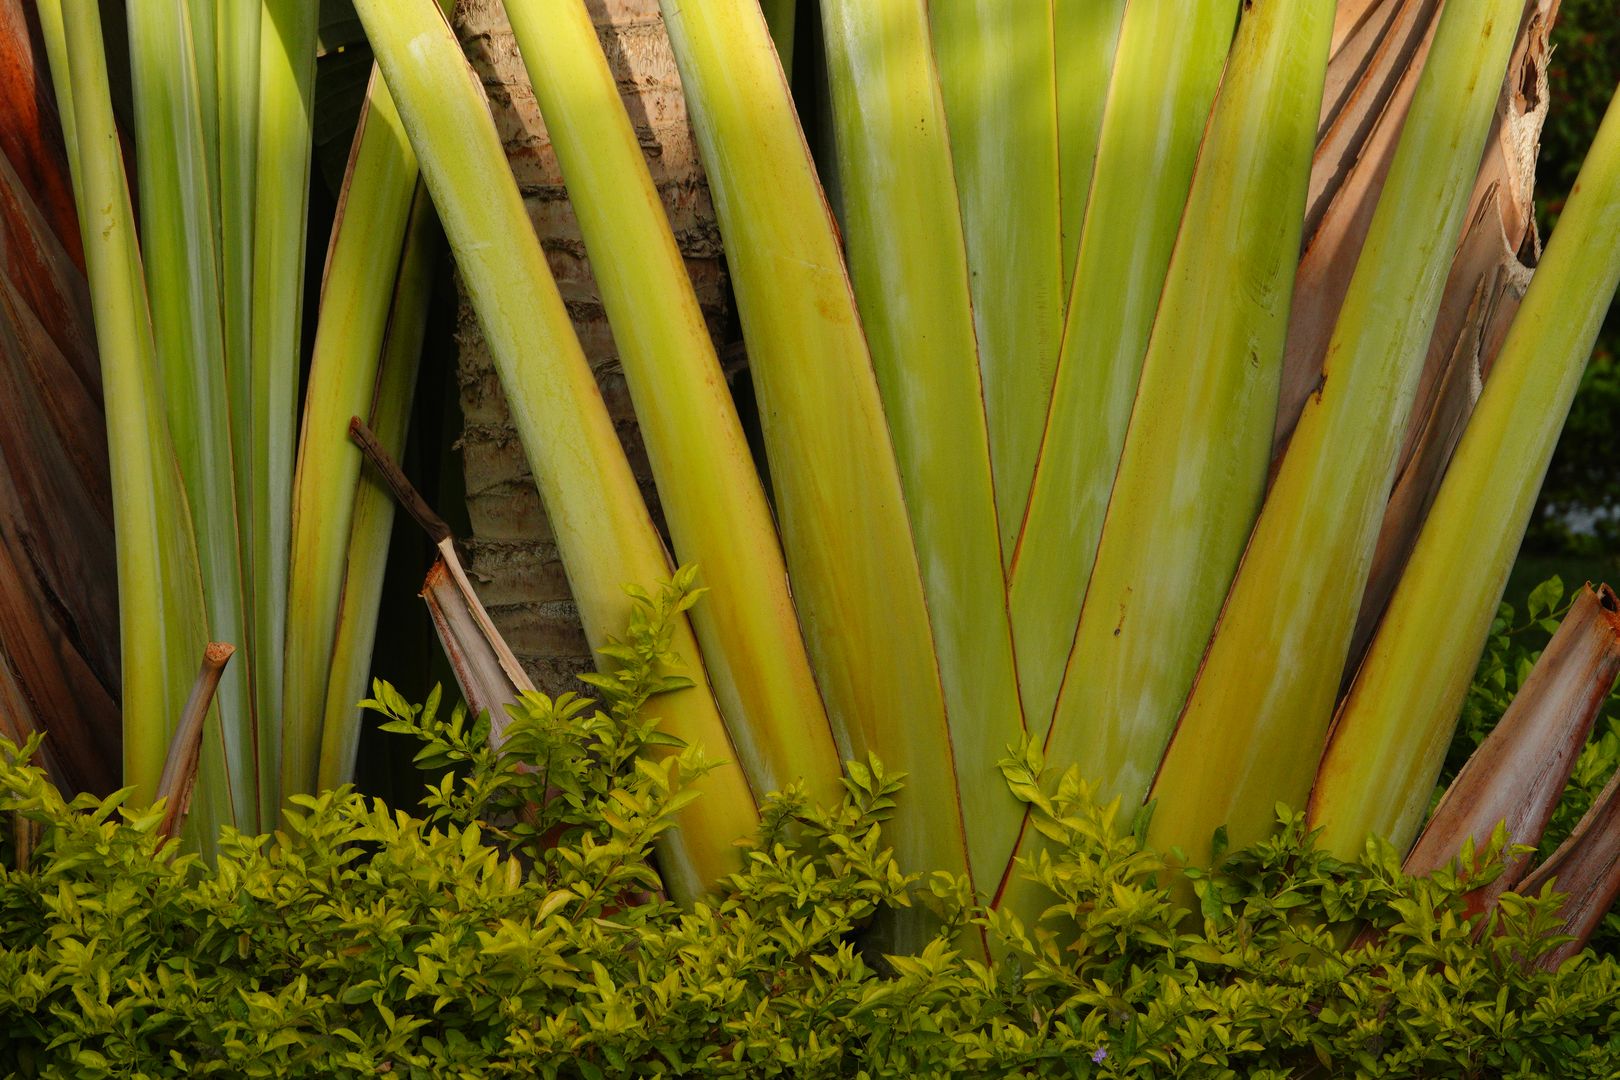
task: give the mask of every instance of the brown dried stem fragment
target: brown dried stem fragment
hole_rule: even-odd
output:
[[[161,837],[171,841],[178,836],[190,808],[197,777],[205,724],[226,666],[235,651],[234,645],[216,642],[206,647],[199,672],[171,742],[156,795],[165,801],[165,812],[158,831]]]
[[[439,554],[425,579],[421,596],[426,601],[437,632],[467,702],[474,713],[488,712],[491,745],[498,749],[503,742],[507,716],[506,705],[517,702],[521,694],[536,688],[494,625],[472,587],[459,558],[451,530],[408,480],[362,420],[355,416],[350,423],[351,437],[397,498],[434,541]]]

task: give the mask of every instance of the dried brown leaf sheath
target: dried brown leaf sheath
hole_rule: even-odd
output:
[[[1496,728],[1469,760],[1450,787],[1405,862],[1404,869],[1411,874],[1429,874],[1456,858],[1469,837],[1482,850],[1498,822],[1504,823],[1510,843],[1534,845],[1540,840],[1588,735],[1620,671],[1620,601],[1609,587],[1583,588],[1563,622]],[[1501,876],[1472,895],[1471,909],[1485,911],[1500,893],[1517,886],[1529,868],[1529,857],[1510,862]]]

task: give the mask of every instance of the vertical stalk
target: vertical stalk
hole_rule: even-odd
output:
[[[221,186],[221,158],[218,151],[220,135],[220,99],[222,27],[221,0],[174,0],[174,6],[190,30],[182,46],[192,57],[197,104],[203,144],[209,151],[205,168],[210,205],[215,209],[216,243]],[[148,5],[142,0],[134,0],[129,7],[141,9],[143,19]]]
[[[1161,851],[1178,846],[1196,861],[1208,860],[1213,830],[1225,823],[1233,846],[1248,844],[1270,831],[1278,801],[1302,806],[1315,775],[1410,406],[1518,22],[1523,0],[1450,0],[1445,11],[1328,355],[1323,384],[1308,403],[1260,516],[1198,677],[1152,789],[1157,803],[1148,837]]]
[[[1051,0],[1054,27],[1061,191],[1062,266],[1065,303],[1071,286],[1087,205],[1089,201],[1106,103],[1109,95],[1121,25],[1128,0]]]
[[[1027,514],[1011,568],[1010,603],[1026,714],[1032,735],[1045,737],[1074,636],[1162,287],[1186,201],[1199,148],[1231,42],[1237,0],[1192,0],[1181,3],[1148,2],[1128,4],[1123,20],[1051,402]]]
[[[319,5],[302,0],[264,0],[261,19],[259,121],[256,155],[254,256],[249,457],[236,465],[251,477],[251,531],[249,535],[256,706],[260,722],[261,814],[271,821],[283,797],[314,789],[318,746],[285,746],[282,739],[284,648],[286,626],[297,396],[301,357],[302,296],[312,142],[313,89]]]
[[[229,402],[226,384],[216,218],[209,170],[217,161],[216,147],[208,142],[187,3],[131,3],[128,17],[141,201],[142,241],[160,384],[174,450],[190,506],[211,637],[219,640],[244,641],[246,621],[233,481]],[[248,663],[227,669],[218,694],[235,824],[248,830],[259,825],[257,746],[247,674]]]
[[[1399,849],[1415,837],[1552,455],[1620,278],[1620,101],[1618,96],[1598,134],[1449,468],[1383,621],[1340,711],[1312,793],[1311,817],[1325,829],[1320,844],[1338,853],[1358,853],[1369,832],[1388,838]],[[1458,572],[1468,575],[1470,588],[1457,589]]]
[[[256,180],[259,121],[261,0],[218,0],[216,50],[219,136],[217,142],[219,189],[219,259],[224,363],[231,429],[231,445],[241,567],[251,599],[251,538],[254,533],[252,473],[253,450],[252,397],[254,235],[256,216]],[[269,728],[262,722],[259,730],[260,782],[275,775],[274,758],[264,759]],[[251,624],[241,642],[244,657],[253,657],[254,628]],[[259,812],[273,811],[273,791],[261,791]],[[246,664],[249,681],[257,697],[257,674]]]
[[[119,140],[112,112],[99,8],[92,0],[41,0],[42,26],[53,41],[50,54],[67,67],[56,76],[69,87],[77,134],[77,151],[72,162],[103,373],[117,542],[124,736],[124,780],[143,802],[155,797],[172,728],[189,694],[195,660],[207,643],[201,583],[189,517],[159,397],[154,346],[132,210]],[[214,805],[212,821],[226,820]]]

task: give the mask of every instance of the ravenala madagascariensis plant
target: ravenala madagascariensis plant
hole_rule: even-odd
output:
[[[1540,79],[1551,0],[1453,0],[1441,7],[1362,0],[1128,0],[1096,4],[822,0],[797,18],[819,17],[832,138],[806,139],[778,47],[793,40],[797,4],[748,0],[662,0],[725,246],[764,439],[764,484],[583,0],[505,0],[580,225],[668,516],[668,549],[644,503],[520,198],[481,88],[436,0],[355,0],[377,62],[327,271],[296,478],[292,479],[299,169],[307,173],[310,33],[303,4],[261,5],[258,92],[193,18],[131,5],[138,128],[142,218],[139,248],[111,120],[94,3],[57,0],[82,218],[104,365],[128,390],[111,415],[123,574],[126,733],[137,783],[207,633],[248,644],[203,771],[216,821],[345,775],[354,656],[369,594],[346,587],[375,555],[347,416],[394,415],[412,348],[392,345],[421,307],[407,276],[428,225],[411,198],[418,167],[488,341],[591,642],[610,671],[634,602],[683,564],[696,564],[704,598],[669,619],[667,648],[691,684],[656,699],[666,733],[701,747],[710,766],[659,852],[665,887],[688,901],[731,869],[765,792],[793,783],[834,791],[841,759],[876,757],[911,780],[885,835],[906,865],[958,874],[982,897],[1032,920],[1044,904],[1017,865],[1045,858],[1039,773],[1075,770],[1182,861],[1208,863],[1218,830],[1247,841],[1273,826],[1277,801],[1310,808],[1336,848],[1355,850],[1372,830],[1412,843],[1551,449],[1620,269],[1620,107],[1612,111],[1529,290],[1536,238],[1508,239],[1520,189],[1491,180],[1522,165],[1512,138],[1539,123],[1521,91]],[[246,109],[258,118],[252,169],[236,132]],[[925,916],[891,926],[896,944],[918,941]],[[243,176],[256,177],[250,237],[241,214]],[[826,169],[838,173],[838,219],[822,193]],[[251,292],[240,295],[241,250],[251,245]]]
[[[1059,22],[979,5],[821,2],[843,220],[833,224],[764,15],[752,2],[662,5],[717,207],[760,410],[781,548],[798,616],[775,660],[808,656],[823,706],[794,713],[792,738],[817,740],[821,714],[844,754],[875,753],[914,776],[890,833],[899,850],[1034,913],[1010,859],[1040,856],[1040,836],[999,783],[1000,761],[1036,745],[1050,768],[1074,767],[1132,805],[1152,799],[1150,835],[1203,861],[1219,825],[1252,836],[1279,799],[1303,805],[1313,788],[1415,400],[1510,69],[1545,30],[1548,4],[1473,0],[1384,28],[1421,41],[1367,93],[1403,98],[1396,120],[1362,125],[1367,155],[1385,155],[1378,177],[1349,186],[1370,207],[1359,228],[1335,226],[1350,283],[1331,310],[1316,386],[1278,461],[1271,460],[1301,242],[1314,195],[1318,120],[1344,108],[1346,52],[1379,53],[1379,5],[1126,3],[1117,21],[1099,15],[1074,54],[1110,57],[1091,123],[1053,85],[1073,85]],[[1601,312],[1614,292],[1620,252],[1598,240],[1615,214],[1618,119],[1595,146],[1571,235],[1556,241],[1509,339],[1477,348],[1507,378],[1534,348],[1553,387],[1539,408],[1507,409],[1515,390],[1488,392],[1441,487],[1368,658],[1393,655],[1446,691],[1380,697],[1377,723],[1424,734],[1399,793],[1373,792],[1392,770],[1370,754],[1349,757],[1347,804],[1422,805],[1474,661],[1564,409],[1566,379],[1589,355],[1592,318],[1537,330],[1539,308]],[[656,377],[636,344],[665,319],[692,325],[687,285],[663,271],[672,249],[639,164],[623,152],[630,133],[578,3],[506,5],[599,274],[644,426],[708,426],[722,454],[731,420],[696,404],[715,368],[678,360],[680,338],[660,331]],[[428,2],[357,4],[487,329],[513,317],[511,283],[474,280],[539,265],[513,197],[491,213],[498,144],[449,28]],[[700,663],[727,725],[711,797],[691,807],[672,849],[747,819],[734,769],[758,790],[793,776],[823,786],[822,757],[784,742],[779,714],[727,688],[743,648],[716,614],[698,629]],[[698,560],[710,587],[772,610],[774,591],[749,589],[698,552],[716,530],[755,530],[751,479],[719,513],[703,493],[721,468],[657,434],[649,442],[678,560]],[[595,483],[585,504],[556,502],[578,475],[621,470],[616,445],[581,437],[568,452],[542,409],[519,423],[552,514],[625,515],[616,488]],[[604,572],[613,544],[564,556],[595,639],[601,581],[647,581],[640,560]],[[517,410],[537,409],[522,340],[488,332]],[[600,402],[575,374],[553,379],[545,394],[577,422],[606,423]],[[1451,634],[1413,631],[1408,605],[1453,613]],[[1444,562],[1462,582],[1430,576],[1428,550],[1489,538]],[[1387,826],[1408,844],[1418,820]],[[1375,824],[1347,810],[1347,831]],[[1362,725],[1345,707],[1343,737]]]

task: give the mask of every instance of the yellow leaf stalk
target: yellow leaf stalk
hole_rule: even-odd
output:
[[[1123,20],[1045,434],[1022,533],[1012,564],[1010,602],[1026,718],[1032,736],[1045,738],[1074,636],[1169,260],[1185,206],[1198,151],[1232,38],[1237,0],[1193,0],[1183,3],[1128,4]]]
[[[1620,102],[1611,106],[1467,427],[1378,632],[1338,714],[1310,803],[1312,823],[1325,829],[1319,843],[1343,857],[1357,855],[1370,832],[1386,838],[1401,850],[1416,836],[1472,677],[1565,419],[1620,277]]]
[[[207,134],[203,102],[211,98],[213,82],[201,83],[187,3],[135,4],[129,10],[130,53],[137,141],[142,245],[160,385],[174,451],[186,491],[202,577],[210,638],[233,643],[246,641],[247,625],[232,461],[231,416],[227,390],[214,191],[209,178],[218,158]],[[249,684],[250,656],[225,669],[217,696],[237,827],[259,828],[257,738]]]
[[[265,0],[261,11],[259,117],[256,157],[252,346],[250,365],[249,457],[235,461],[237,469],[246,470],[252,495],[247,514],[245,561],[250,569],[252,608],[252,674],[260,730],[261,815],[272,821],[284,796],[307,790],[315,776],[301,753],[282,761],[283,676],[291,537],[291,500],[295,453],[297,393],[301,363],[302,298],[311,153],[314,69],[319,5],[303,0]]]
[[[958,0],[927,5],[960,207],[990,449],[1003,558],[1010,562],[1026,507],[1055,374],[1066,300],[1061,201],[1053,11],[1050,0]],[[868,51],[890,50],[901,35],[880,33],[866,42]],[[958,273],[957,258],[932,270],[935,275]],[[1092,3],[1084,6],[1099,9],[1114,5]]]
[[[374,68],[343,184],[322,282],[320,311],[305,399],[293,491],[292,530],[284,675],[283,772],[295,785],[289,792],[315,791],[319,774],[337,775],[322,758],[325,701],[340,610],[345,604],[346,567],[351,557],[351,529],[362,465],[361,455],[348,438],[349,419],[371,413],[400,262],[419,171],[399,114],[379,73]],[[368,557],[386,559],[386,544]]]
[[[1224,823],[1233,846],[1250,843],[1270,831],[1277,802],[1303,806],[1320,757],[1406,420],[1517,26],[1520,0],[1453,0],[1447,5],[1328,355],[1322,386],[1308,404],[1261,513],[1199,674],[1151,791],[1156,804],[1148,836],[1160,851],[1178,847],[1197,863],[1209,859],[1212,832]]]
[[[200,575],[184,491],[175,462],[159,392],[154,345],[133,212],[110,97],[99,7],[90,0],[42,0],[39,6],[58,84],[69,88],[77,137],[72,164],[103,375],[117,542],[124,742],[124,778],[142,804],[156,797],[170,738],[190,694],[197,658],[208,644]],[[203,828],[231,821],[221,745],[216,737],[204,742],[205,791],[221,796],[198,810]]]
[[[524,207],[478,81],[434,0],[359,0],[356,6],[413,146],[494,357],[519,433],[549,515],[587,635],[596,648],[629,622],[631,605],[622,588],[627,582],[647,589],[670,575],[670,567]],[[685,618],[677,619],[671,647],[696,685],[659,698],[664,731],[703,749],[718,765],[697,784],[702,796],[683,811],[679,827],[662,838],[659,863],[671,895],[689,902],[737,865],[732,841],[753,831],[758,813],[711,694],[697,642]]]
[[[845,755],[875,752],[889,769],[909,773],[908,798],[898,807],[889,838],[903,864],[964,871],[968,865],[944,703],[920,573],[883,405],[835,231],[759,6],[752,0],[665,0],[662,4],[726,246],[759,403],[783,543],[798,611],[825,701]]]
[[[254,460],[253,395],[254,242],[255,238],[260,79],[261,0],[217,0],[218,126],[218,257],[223,335],[223,358],[229,406],[234,489],[244,590],[251,599],[251,549],[249,537],[253,519],[253,473],[243,464]],[[258,753],[278,750],[275,728],[260,722]],[[279,783],[273,758],[261,762],[261,779]],[[238,665],[246,670],[251,641],[240,640]],[[274,790],[262,793],[261,810],[273,808]]]
[[[841,765],[794,609],[775,525],[723,372],[664,208],[582,0],[506,0],[506,7],[570,193],[613,332],[674,545],[677,563],[696,566],[706,595],[690,616],[733,743],[756,792],[776,791],[801,781],[814,798],[829,804],[841,797]]]
[[[1333,12],[1314,0],[1257,0],[1244,17],[1208,131],[1143,369],[1141,385],[1045,756],[1057,768],[1079,765],[1103,802],[1118,797],[1128,809],[1141,804],[1190,687],[1259,508],[1265,487],[1282,359]]]
[[[354,490],[352,515],[345,553],[340,599],[324,693],[318,789],[326,790],[351,780],[363,721],[358,702],[367,697],[395,510],[395,497],[377,477],[363,471]],[[403,455],[431,302],[436,260],[443,255],[443,235],[426,191],[418,184],[411,209],[372,401],[367,416],[368,425],[387,454],[396,461]]]
[[[1127,0],[1051,0],[1055,44],[1054,55],[1059,133],[1063,283],[1066,308],[1092,183],[1102,123],[1115,63],[1115,55]]]
[[[983,880],[999,879],[1015,840],[1023,810],[1000,783],[997,763],[1023,735],[997,525],[994,484],[975,336],[969,265],[939,84],[932,60],[927,10],[921,0],[830,0],[822,5],[839,159],[845,186],[846,243],[853,282],[893,440],[922,574],[944,691],[971,865]]]

